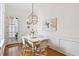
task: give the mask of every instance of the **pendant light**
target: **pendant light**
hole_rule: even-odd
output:
[[[38,17],[35,13],[34,8],[34,4],[32,2],[32,23],[35,24],[37,23],[38,19]]]
[[[35,13],[34,8],[34,4],[32,2],[32,13],[31,17],[32,15],[31,22],[33,25],[37,23],[38,19],[37,15]],[[31,32],[32,36],[33,37],[34,37],[36,32],[33,27]]]
[[[30,24],[34,24],[33,25],[37,23],[38,21],[38,17],[35,13],[34,8],[34,3],[32,3],[32,13],[28,16],[29,22],[26,23]]]

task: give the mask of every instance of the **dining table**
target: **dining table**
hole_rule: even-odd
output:
[[[39,43],[44,40],[48,40],[49,39],[45,38],[33,37],[22,36],[22,39],[26,39],[24,40],[27,41],[32,45],[33,55],[35,55],[36,47],[37,44],[41,44]]]

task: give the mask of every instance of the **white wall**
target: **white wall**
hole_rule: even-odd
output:
[[[42,20],[46,20],[49,19],[49,20],[53,18],[53,17],[57,17],[58,19],[58,28],[57,32],[51,32],[56,35],[57,33],[58,37],[60,34],[60,36],[64,36],[76,38],[79,38],[78,34],[79,36],[79,30],[78,32],[79,28],[78,25],[79,25],[78,21],[79,22],[78,18],[79,18],[78,16],[79,12],[78,13],[79,8],[79,4],[36,4],[37,6],[36,10],[37,9],[38,16],[41,16],[39,17],[41,21],[42,18]],[[38,10],[38,8],[39,8],[39,9]],[[58,34],[59,34],[59,35],[58,36]]]

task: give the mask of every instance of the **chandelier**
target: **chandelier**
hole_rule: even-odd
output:
[[[27,24],[36,24],[38,21],[38,16],[35,14],[34,9],[34,4],[32,2],[32,11],[30,15],[28,16],[29,22],[28,20]]]

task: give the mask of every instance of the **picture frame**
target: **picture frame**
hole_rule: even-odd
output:
[[[46,28],[45,31],[57,31],[57,17],[55,17],[51,19],[46,21],[45,23],[46,27],[45,25]]]

